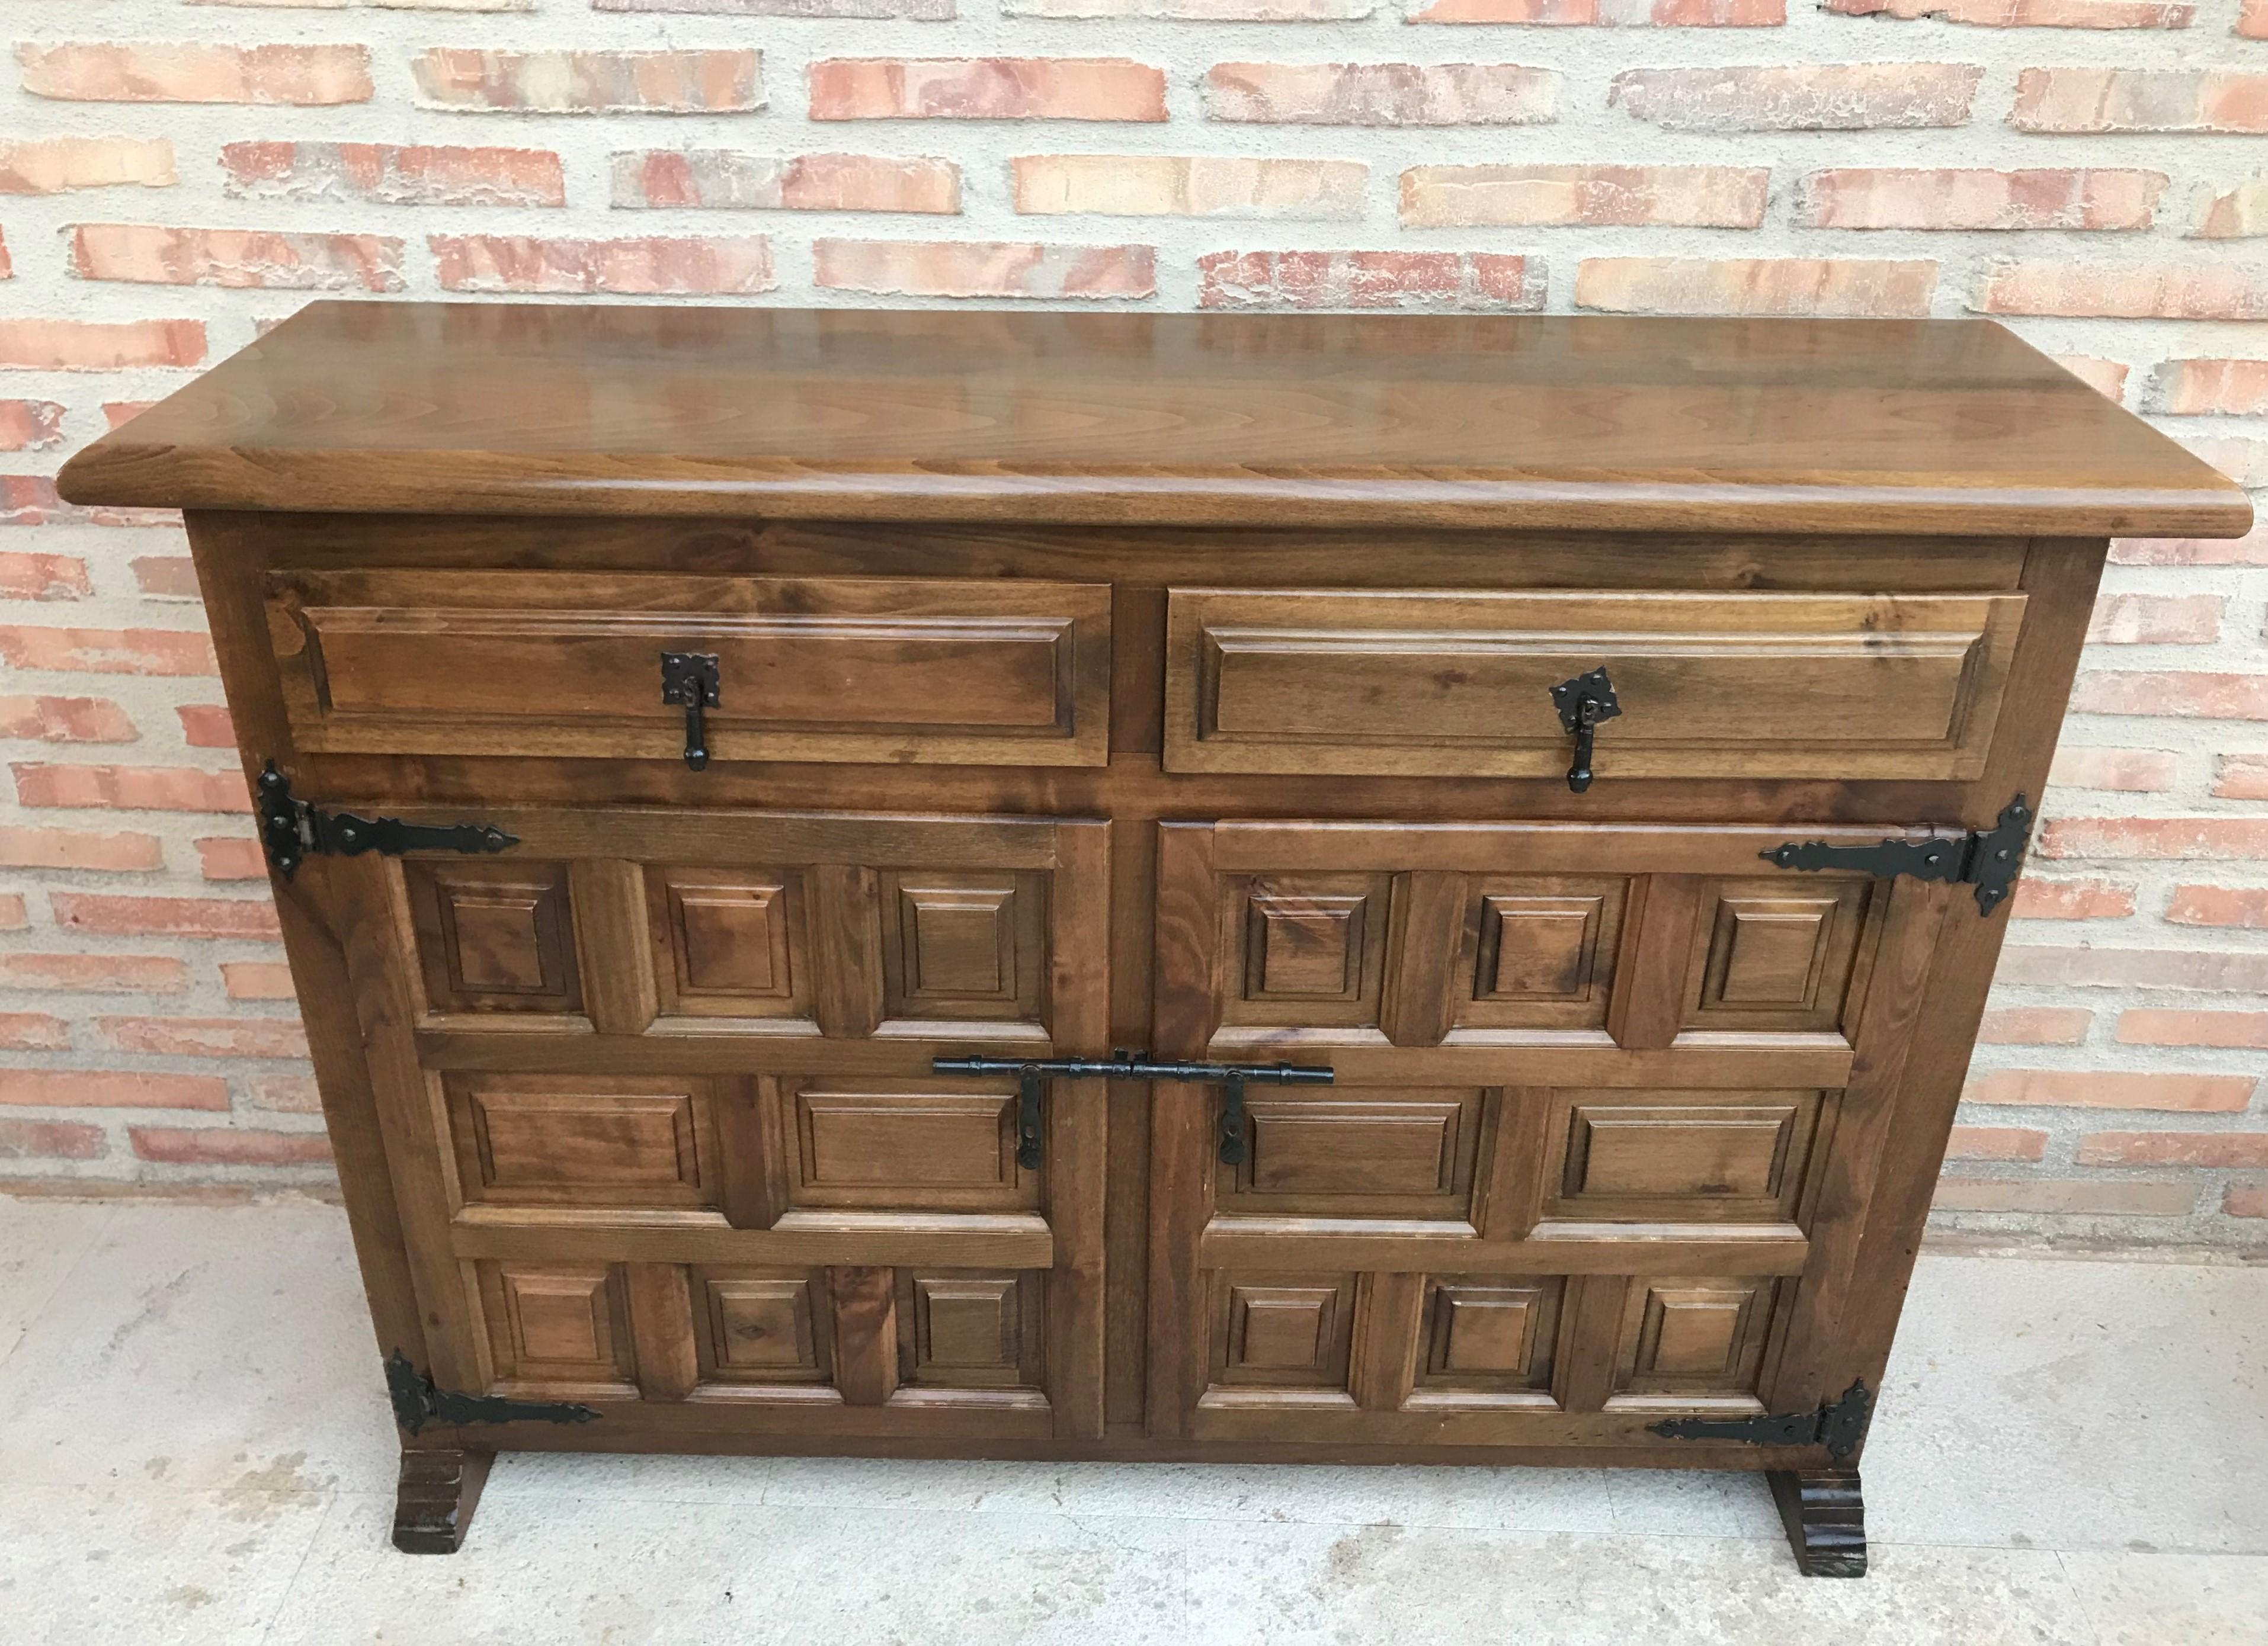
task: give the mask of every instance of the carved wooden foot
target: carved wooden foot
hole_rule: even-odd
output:
[[[495,1454],[483,1451],[405,1449],[402,1453],[393,1540],[397,1550],[419,1554],[453,1554],[460,1547]]]
[[[1768,1472],[1768,1480],[1801,1571],[1812,1576],[1862,1577],[1867,1569],[1861,1483],[1856,1468]]]

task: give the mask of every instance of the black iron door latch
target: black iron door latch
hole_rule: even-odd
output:
[[[1219,1158],[1224,1165],[1241,1164],[1246,1153],[1245,1086],[1248,1084],[1330,1084],[1336,1077],[1329,1067],[1153,1061],[1146,1054],[1121,1051],[1108,1060],[1072,1058],[1038,1060],[972,1057],[933,1059],[932,1071],[940,1074],[985,1075],[1011,1074],[1019,1077],[1018,1163],[1028,1170],[1041,1164],[1041,1094],[1045,1081],[1050,1077],[1152,1080],[1220,1085],[1225,1097],[1219,1130]]]
[[[1594,729],[1603,721],[1619,716],[1623,713],[1606,668],[1602,665],[1549,688],[1564,729],[1575,738],[1572,761],[1566,778],[1570,790],[1580,794],[1588,789],[1593,779]]]
[[[1993,829],[1911,841],[1887,838],[1869,846],[1838,846],[1818,841],[1785,843],[1758,855],[1782,868],[1806,871],[1837,870],[1856,871],[1887,878],[1903,875],[1920,879],[1972,884],[1980,914],[1989,915],[2008,894],[2021,868],[2034,817],[2021,792],[1999,813]]]
[[[519,841],[496,826],[468,822],[438,826],[410,824],[394,818],[364,818],[351,813],[327,812],[291,796],[289,781],[271,760],[256,782],[255,797],[263,849],[273,868],[288,881],[308,854],[354,856],[373,851],[390,856],[423,849],[470,854],[498,854]]]
[[[684,707],[686,717],[683,757],[688,768],[697,771],[705,768],[710,755],[705,745],[704,709],[719,706],[718,655],[664,651],[660,653],[662,701],[666,705]]]

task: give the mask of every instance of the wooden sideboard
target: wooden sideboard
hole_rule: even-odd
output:
[[[73,502],[184,508],[313,1054],[403,1450],[399,1546],[456,1547],[494,1449],[1614,1465],[1767,1470],[1806,1570],[1864,1570],[1858,1463],[2110,535],[2241,535],[2251,511],[2233,485],[1992,323],[1091,314],[319,303],[72,460],[60,483]]]

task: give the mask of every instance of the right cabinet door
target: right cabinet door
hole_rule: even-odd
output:
[[[1196,1085],[1163,1089],[1153,1121],[1151,1429],[1199,1439],[1391,1444],[1677,1446],[1646,1429],[1667,1415],[1729,1416],[1811,1408],[1837,1373],[1836,1325],[1939,928],[1962,887],[1776,871],[1757,855],[1787,838],[1880,839],[1881,829],[1226,821],[1161,827],[1156,1022],[1161,1056],[1332,1066],[1333,1085],[1250,1085],[1241,1160],[1220,1160],[1221,1091]]]

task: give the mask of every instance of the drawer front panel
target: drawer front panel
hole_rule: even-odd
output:
[[[269,628],[296,746],[307,752],[680,758],[685,743],[684,710],[661,700],[661,653],[713,654],[718,659],[718,703],[705,712],[708,746],[716,760],[934,762],[1055,766],[1101,765],[1107,756],[1110,592],[1106,585],[1005,580],[978,584],[883,578],[736,577],[408,570],[271,573],[268,591]]]
[[[1603,665],[1623,712],[1599,727],[1594,769],[1601,777],[1795,777],[1970,781],[1982,773],[2025,604],[2022,594],[1877,596],[1687,593],[1277,592],[1176,588],[1169,595],[1165,764],[1175,771],[1550,777],[1568,769],[1572,745],[1550,688]]]

